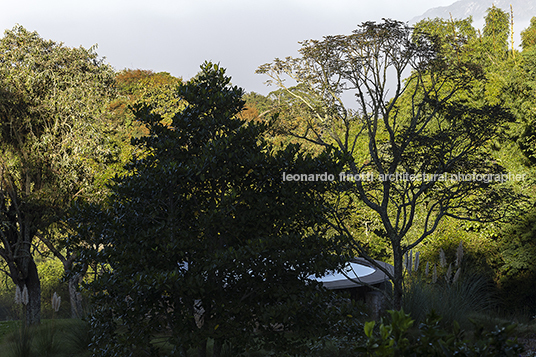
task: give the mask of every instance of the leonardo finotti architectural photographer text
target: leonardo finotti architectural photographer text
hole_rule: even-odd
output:
[[[378,174],[368,173],[354,174],[345,172],[341,172],[338,176],[326,172],[313,174],[291,174],[283,172],[282,178],[284,182],[297,181],[315,182],[318,181],[334,181],[334,180],[355,182],[356,181],[372,181],[376,180],[381,181],[404,181],[427,182],[435,181],[442,182],[449,181],[453,182],[466,181],[478,181],[486,183],[493,182],[524,181],[527,174],[501,174],[465,173],[453,173],[431,174],[427,173],[417,174],[402,173],[388,174]]]

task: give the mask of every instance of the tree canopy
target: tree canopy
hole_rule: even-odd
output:
[[[128,164],[126,174],[115,179],[111,187],[112,195],[105,205],[82,208],[80,235],[83,242],[90,242],[94,248],[85,251],[84,257],[102,265],[102,271],[92,288],[99,292],[97,318],[92,324],[97,334],[96,350],[101,355],[123,356],[128,345],[151,349],[151,338],[157,334],[165,334],[176,348],[196,347],[204,354],[207,338],[215,339],[215,352],[226,342],[235,348],[258,348],[265,344],[280,348],[291,346],[303,336],[322,327],[322,321],[312,327],[307,321],[318,316],[323,301],[322,288],[311,276],[320,276],[340,263],[342,248],[337,236],[326,237],[327,226],[323,222],[323,208],[317,204],[319,196],[334,188],[329,182],[308,182],[289,184],[283,180],[285,173],[299,174],[312,172],[331,173],[340,171],[341,163],[329,150],[315,157],[304,154],[297,145],[273,149],[263,138],[264,126],[238,119],[237,115],[243,110],[242,90],[231,85],[222,68],[206,62],[196,77],[178,87],[177,94],[187,105],[171,119],[171,125],[162,124],[160,115],[140,105],[135,115],[149,127],[149,134],[134,140],[143,153]],[[121,325],[130,332],[123,335],[114,334]]]
[[[26,307],[26,317],[29,324],[38,323],[40,318],[40,286],[33,258],[34,241],[37,237],[44,238],[55,223],[64,218],[65,211],[76,197],[90,197],[98,193],[99,185],[93,185],[97,176],[106,170],[105,165],[114,152],[106,144],[107,138],[102,135],[100,120],[104,117],[104,104],[113,93],[113,70],[98,57],[94,49],[70,48],[56,42],[44,40],[36,33],[19,26],[5,32],[0,42],[0,161],[0,254],[6,265],[6,272],[21,289],[26,286],[29,293],[29,302]]]
[[[403,256],[433,232],[443,217],[450,216],[466,219],[490,219],[482,215],[498,212],[493,205],[498,203],[499,191],[493,191],[495,180],[470,179],[473,173],[495,177],[505,171],[490,160],[489,145],[500,136],[504,124],[514,119],[501,105],[490,105],[470,96],[474,87],[486,77],[482,65],[472,61],[465,47],[465,37],[456,35],[442,38],[393,20],[386,20],[381,23],[366,22],[350,35],[327,36],[322,40],[303,41],[299,58],[276,59],[273,63],[261,66],[258,72],[269,76],[286,98],[287,104],[298,112],[305,124],[291,128],[290,134],[307,141],[326,147],[332,146],[351,159],[347,170],[354,184],[344,193],[352,197],[346,202],[360,201],[379,218],[381,225],[379,233],[389,240],[394,263],[394,274],[384,271],[393,280],[395,307],[400,308],[402,294]],[[354,249],[372,262],[358,235],[354,236],[349,224],[339,212],[333,211],[333,228],[354,238]],[[347,93],[353,93],[357,107],[346,104]],[[293,87],[285,86],[285,75],[298,83]],[[366,179],[370,173],[374,179]]]

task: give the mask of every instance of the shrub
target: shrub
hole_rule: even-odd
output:
[[[524,351],[523,346],[517,343],[517,339],[510,339],[515,325],[496,326],[492,331],[485,332],[482,328],[477,328],[472,340],[464,339],[464,332],[457,323],[453,323],[453,332],[448,332],[440,325],[441,317],[433,312],[426,317],[425,321],[417,326],[414,331],[410,331],[414,324],[414,320],[402,310],[398,311],[389,310],[390,322],[382,319],[380,326],[375,330],[375,321],[366,322],[364,329],[367,340],[365,346],[358,347],[358,351],[368,356],[466,356],[470,357],[501,356],[517,356]]]
[[[464,328],[470,324],[468,318],[471,314],[489,309],[495,305],[492,281],[480,273],[473,270],[465,264],[462,241],[457,248],[456,258],[454,262],[448,263],[444,250],[440,249],[439,263],[431,266],[427,263],[423,273],[422,264],[419,270],[418,252],[414,260],[411,253],[406,259],[407,277],[405,282],[403,306],[417,322],[424,321],[426,316],[434,311],[440,315],[444,326],[451,326],[454,321],[458,321]]]

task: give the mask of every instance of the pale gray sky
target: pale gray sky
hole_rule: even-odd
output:
[[[433,7],[451,5],[455,0],[213,0],[132,0],[128,1],[110,0],[0,0],[0,26],[3,30],[10,29],[19,24],[32,31],[36,31],[44,38],[62,42],[71,47],[98,45],[98,53],[117,70],[128,68],[136,68],[170,72],[174,76],[189,78],[198,72],[200,63],[207,60],[220,63],[233,78],[233,83],[247,89],[265,94],[272,90],[263,84],[266,78],[254,73],[257,67],[278,57],[295,56],[299,47],[298,41],[334,34],[349,34],[360,22],[385,18],[407,21]]]

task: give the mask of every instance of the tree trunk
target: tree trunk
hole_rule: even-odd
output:
[[[403,258],[400,247],[393,249],[394,277],[393,286],[394,290],[393,302],[394,306],[392,307],[396,310],[400,310],[402,308],[403,290]]]
[[[78,286],[80,282],[81,278],[80,274],[75,274],[69,278],[68,283],[71,311],[71,318],[80,318],[82,315],[82,298],[81,294],[78,290]]]
[[[64,271],[67,276],[69,276],[68,283],[69,296],[70,300],[71,312],[71,318],[80,318],[83,316],[82,301],[82,296],[79,290],[79,285],[86,274],[87,273],[88,265],[86,264],[83,265],[83,269],[78,273],[72,273],[72,269],[75,255],[71,255],[68,259],[63,258]],[[60,256],[57,253],[56,256]]]
[[[29,259],[28,266],[28,271],[26,279],[24,279],[24,283],[28,290],[28,295],[29,299],[28,303],[25,308],[26,316],[26,324],[27,326],[40,324],[41,302],[41,291],[40,280],[38,274],[37,267],[33,259]]]

